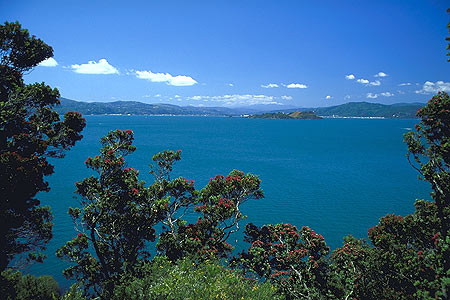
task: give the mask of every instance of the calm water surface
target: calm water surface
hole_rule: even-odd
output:
[[[429,184],[418,181],[417,174],[405,159],[406,147],[402,140],[402,135],[413,127],[417,120],[328,119],[320,120],[277,120],[207,117],[101,116],[88,116],[83,140],[61,160],[53,160],[55,172],[49,179],[51,192],[38,195],[44,204],[51,205],[54,216],[54,237],[48,247],[46,263],[31,266],[27,271],[36,274],[50,274],[56,277],[64,289],[68,286],[61,273],[66,264],[55,257],[55,251],[75,234],[71,220],[66,213],[69,206],[78,206],[78,200],[74,197],[75,183],[92,174],[82,163],[89,156],[96,155],[100,147],[99,139],[109,131],[117,128],[134,130],[137,151],[126,159],[129,165],[141,171],[142,179],[151,182],[148,165],[153,154],[166,149],[183,149],[182,160],[175,165],[174,175],[194,180],[197,188],[201,188],[216,174],[228,174],[233,168],[259,175],[266,198],[247,202],[242,209],[248,217],[247,221],[259,225],[272,223],[289,222],[299,227],[306,225],[321,233],[332,248],[340,247],[344,235],[351,234],[358,237],[366,237],[368,228],[376,224],[380,217],[389,213],[404,215],[412,212],[415,198],[429,198]],[[234,241],[243,239],[238,235],[230,242],[241,249],[249,245]]]

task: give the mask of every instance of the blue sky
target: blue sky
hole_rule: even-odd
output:
[[[149,103],[167,103],[179,105],[212,106],[243,106],[257,104],[287,105],[301,107],[329,106],[354,101],[368,101],[388,104],[402,102],[424,102],[440,89],[450,92],[450,65],[447,61],[445,37],[449,35],[446,26],[450,19],[446,11],[450,4],[447,0],[413,1],[281,1],[149,1],[4,1],[0,2],[0,16],[3,21],[16,21],[54,48],[54,59],[36,68],[25,77],[27,82],[43,81],[59,89],[63,97],[84,101],[99,101],[134,100]]]

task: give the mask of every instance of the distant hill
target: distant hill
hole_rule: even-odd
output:
[[[61,105],[55,108],[58,113],[62,114],[68,111],[76,111],[82,114],[87,115],[123,114],[124,115],[130,114],[131,115],[205,115],[226,116],[239,115],[239,113],[232,109],[221,107],[194,107],[190,106],[184,107],[168,104],[148,104],[135,101],[98,102],[84,102],[76,101],[64,98],[61,98]]]
[[[275,113],[266,113],[253,115],[247,116],[250,118],[254,118],[275,119],[323,119],[311,111],[294,111],[296,112],[288,113],[279,112]]]
[[[103,115],[107,114],[138,115],[194,115],[217,116],[237,116],[247,114],[253,115],[267,113],[267,109],[264,110],[260,107],[252,106],[237,108],[180,106],[168,104],[150,104],[134,101],[96,102],[84,102],[61,98],[61,105],[55,108],[61,114],[70,111],[76,111],[86,115]],[[418,109],[425,105],[424,103],[402,103],[387,105],[375,103],[361,102],[352,102],[344,104],[330,107],[308,108],[286,108],[278,110],[273,110],[269,113],[289,113],[310,111],[319,116],[330,117],[373,117],[396,118],[414,118]],[[272,118],[282,118],[281,114],[280,116]]]
[[[313,108],[314,113],[321,116],[333,117],[373,117],[396,118],[416,118],[416,111],[426,104],[414,103],[409,104],[407,103],[402,103],[390,105],[386,105],[377,103],[359,102],[352,102],[344,104],[330,107]]]

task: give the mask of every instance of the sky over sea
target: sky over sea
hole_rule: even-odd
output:
[[[450,64],[447,60],[445,37],[450,35],[446,26],[450,21],[450,14],[445,12],[450,6],[449,0],[343,1],[242,1],[148,1],[0,1],[0,21],[19,21],[23,27],[53,47],[54,57],[45,61],[24,77],[27,82],[45,82],[53,87],[57,87],[63,97],[75,100],[106,102],[124,100],[181,105],[235,107],[253,105],[286,105],[300,107],[316,107],[363,101],[387,104],[406,102],[425,102],[438,91],[450,91]]]

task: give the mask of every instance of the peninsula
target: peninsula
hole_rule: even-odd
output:
[[[248,118],[253,118],[274,119],[321,119],[323,118],[310,111],[294,111],[296,112],[288,113],[279,112],[273,113],[265,113],[261,114],[249,115]]]

